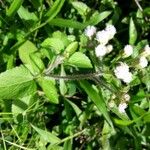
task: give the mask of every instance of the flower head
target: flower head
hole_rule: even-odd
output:
[[[114,71],[115,75],[117,78],[122,80],[126,83],[130,83],[132,80],[132,74],[133,73],[129,72],[129,66],[125,63],[120,63],[120,65],[116,67],[116,69]]]
[[[85,35],[91,39],[92,37],[96,32],[96,27],[92,26],[87,26],[87,28],[85,30]]]
[[[105,29],[105,30],[108,34],[109,36],[109,40],[113,38],[116,33],[116,28],[112,25],[107,25]]]
[[[130,45],[126,45],[124,48],[124,56],[126,57],[130,57],[128,56],[132,55],[133,51],[133,47]]]
[[[127,104],[125,103],[120,103],[118,107],[119,112],[121,113],[125,113],[125,109],[127,108]]]
[[[147,61],[146,57],[142,56],[143,57],[140,57],[139,61],[139,65],[142,69],[143,68],[147,67],[148,63],[148,59]]]
[[[101,57],[105,55],[107,53],[107,49],[105,45],[99,44],[95,49],[95,53],[97,57]]]
[[[101,44],[106,45],[108,43],[109,39],[109,35],[107,31],[103,30],[102,31],[98,31],[96,35],[96,40]]]

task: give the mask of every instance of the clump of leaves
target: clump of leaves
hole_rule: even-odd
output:
[[[37,149],[41,150],[52,149],[116,149],[148,149],[150,141],[149,124],[150,119],[149,104],[150,78],[149,79],[150,70],[148,64],[143,67],[139,66],[139,60],[141,56],[146,58],[147,62],[150,60],[149,55],[148,37],[150,28],[149,23],[149,8],[146,1],[139,2],[133,1],[129,6],[121,4],[119,1],[111,0],[96,1],[92,0],[88,2],[83,1],[65,0],[46,1],[40,0],[30,0],[26,1],[20,0],[7,0],[5,1],[0,1],[1,10],[0,21],[0,102],[0,126],[1,132],[0,145],[0,149]],[[117,30],[117,34],[109,41],[109,45],[113,45],[113,50],[102,57],[98,57],[95,49],[99,43],[97,36],[87,37],[84,31],[90,26],[96,26],[97,32],[104,29],[106,24],[111,24],[115,26]],[[121,62],[127,63],[133,75],[133,80],[129,83],[124,83],[116,77],[114,71],[116,67]],[[129,57],[125,57],[123,51],[123,47],[129,43],[133,48],[133,53]],[[124,103],[128,106],[121,111]],[[128,12],[124,12],[128,6]],[[104,44],[103,46],[109,46]]]

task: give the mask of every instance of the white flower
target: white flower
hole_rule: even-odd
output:
[[[119,112],[121,113],[125,113],[125,109],[127,108],[127,104],[125,103],[120,103],[118,107]]]
[[[91,39],[91,38],[96,32],[96,27],[92,26],[87,26],[87,28],[85,30],[85,35]]]
[[[109,39],[109,35],[107,31],[103,30],[102,31],[98,31],[96,35],[96,40],[101,44],[106,45],[108,43]]]
[[[132,80],[132,74],[133,73],[129,72],[129,66],[125,63],[120,63],[120,65],[116,67],[116,69],[114,71],[115,75],[117,78],[122,80],[126,83],[130,83]]]
[[[105,46],[101,44],[99,44],[95,49],[95,53],[97,57],[101,57],[105,55],[107,53],[107,49],[106,46]]]
[[[139,61],[139,65],[142,69],[143,68],[147,67],[148,63],[148,59],[147,61],[146,57],[142,56],[143,57],[140,57]]]
[[[110,44],[106,46],[107,50],[107,53],[109,53],[113,50],[113,46]]]
[[[124,100],[127,101],[131,100],[130,99],[130,95],[126,93],[124,96]]]
[[[132,80],[132,73],[130,72],[128,72],[123,76],[122,80],[126,83],[130,83]]]
[[[143,57],[144,55],[146,57],[150,55],[150,48],[148,44],[144,47]]]
[[[132,55],[133,51],[133,47],[130,45],[126,45],[124,48],[124,56],[126,57],[130,57],[128,56]]]
[[[116,28],[112,25],[107,25],[105,29],[105,30],[108,34],[109,36],[109,40],[113,38],[116,33]]]

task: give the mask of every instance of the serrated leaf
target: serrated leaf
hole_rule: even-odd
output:
[[[137,39],[137,32],[135,24],[131,16],[129,26],[129,44],[134,45]]]
[[[44,141],[52,144],[59,143],[61,141],[58,137],[51,133],[45,130],[43,130],[31,124],[31,126],[32,126],[35,131],[36,129],[36,133],[37,131],[38,133]]]
[[[58,102],[58,95],[57,90],[53,81],[49,79],[42,77],[38,80],[39,84],[43,90],[45,94],[48,98],[50,101],[51,102],[57,104],[58,104],[59,100]]]
[[[0,98],[3,99],[14,99],[26,96],[31,94],[35,92],[36,90],[36,85],[34,81],[34,77],[31,74],[28,69],[23,66],[19,66],[21,67],[17,67],[10,70],[8,70],[0,74]]]
[[[106,105],[104,101],[104,99],[101,93],[99,92],[98,94],[97,92],[92,86],[91,84],[86,81],[80,81],[80,85],[84,90],[90,98],[94,103],[98,109],[103,115],[106,119],[112,128],[113,126],[112,122],[109,116],[109,114],[107,110]]]
[[[68,64],[70,64],[80,68],[93,68],[90,60],[86,55],[80,52],[76,52],[72,55],[71,56],[68,61]]]
[[[47,48],[52,48],[56,54],[59,54],[63,49],[64,51],[64,46],[65,48],[63,41],[61,39],[57,38],[48,38],[46,39],[42,42],[41,46]]]

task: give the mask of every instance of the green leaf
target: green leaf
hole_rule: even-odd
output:
[[[58,137],[51,133],[47,131],[41,129],[31,124],[31,126],[32,126],[35,131],[36,129],[36,133],[37,131],[38,133],[42,139],[46,142],[53,144],[58,143],[61,141]]]
[[[19,47],[19,56],[22,62],[26,64],[31,64],[30,55],[32,53],[37,51],[37,49],[35,45],[31,42],[30,41],[26,41],[24,44]]]
[[[111,11],[106,11],[99,13],[97,10],[91,17],[89,21],[85,22],[86,25],[95,25],[99,23],[109,16],[111,13]]]
[[[27,9],[22,6],[21,6],[18,11],[18,14],[20,18],[26,21],[36,21],[34,22],[38,21],[38,17],[35,15],[36,14],[32,12],[32,13],[27,10],[29,9]]]
[[[64,54],[67,58],[68,57],[71,55],[77,50],[78,46],[78,42],[74,41],[76,42],[72,42],[71,44],[67,45],[69,46],[65,49]]]
[[[89,25],[87,24],[86,24],[76,21],[70,19],[56,18],[54,19],[52,19],[49,23],[49,25],[52,25],[62,27],[66,27],[70,28],[68,27],[78,29],[83,29],[87,26]]]
[[[65,33],[58,31],[54,32],[53,31],[52,37],[55,38],[60,39],[63,43],[66,48],[69,44],[70,42],[68,39],[67,35]]]
[[[30,59],[32,60],[31,63],[34,68],[37,67],[38,69],[38,70],[42,72],[43,71],[45,67],[43,62],[40,57],[39,55],[38,57],[38,53],[33,53],[31,54],[30,55]]]
[[[42,77],[38,79],[39,84],[43,90],[45,94],[48,98],[50,101],[51,102],[57,104],[58,104],[59,100],[58,99],[58,95],[57,90],[53,81],[45,77],[46,78]]]
[[[0,74],[0,98],[3,99],[14,99],[26,96],[32,94],[36,91],[36,85],[34,81],[34,77],[31,74],[28,69],[27,69],[23,66],[19,66],[21,67],[17,67],[10,70],[8,70]]]
[[[73,6],[84,19],[85,17],[88,13],[89,13],[90,9],[86,4],[82,2],[75,1],[73,2],[72,3]]]
[[[57,38],[49,38],[45,39],[42,43],[41,46],[47,48],[51,48],[56,52],[54,53],[59,54],[63,49],[64,51],[64,46],[65,48],[63,41],[61,39]]]
[[[53,5],[47,13],[45,14],[46,18],[48,18],[46,22],[49,22],[50,21],[58,14],[62,7],[65,1],[66,0],[56,0]]]
[[[137,39],[137,32],[136,27],[132,18],[131,16],[129,26],[129,44],[134,45]]]
[[[76,52],[72,55],[71,56],[68,61],[68,64],[73,65],[80,68],[93,68],[90,60],[86,55],[80,52]]]
[[[7,11],[6,15],[9,17],[10,17],[14,16],[22,4],[23,2],[23,0],[13,0],[13,1],[11,5]]]
[[[99,93],[93,88],[91,84],[86,81],[80,81],[80,86],[83,88],[90,98],[94,103],[98,109],[103,115],[111,126],[112,128],[113,126],[113,125],[108,112],[106,106],[104,99],[101,93],[100,94],[100,90]]]
[[[80,117],[80,116],[82,112],[78,106],[72,102],[67,99],[65,99],[71,106],[75,112],[78,117]]]

